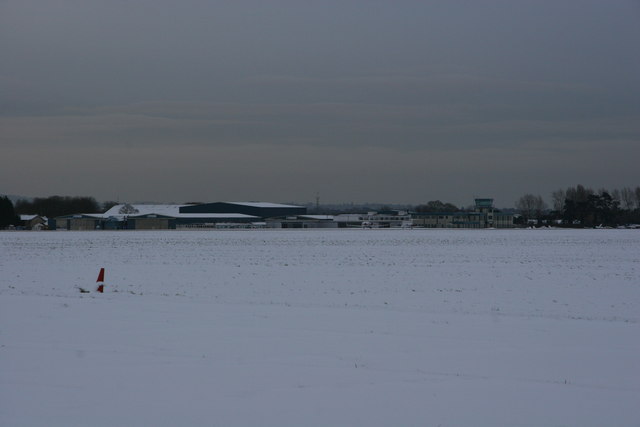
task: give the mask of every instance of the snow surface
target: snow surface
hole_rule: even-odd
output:
[[[0,232],[0,426],[210,426],[261,425],[284,426],[638,426],[640,418],[640,232],[633,230],[255,230],[247,231]],[[99,268],[106,269],[106,293],[94,293]],[[92,290],[81,294],[78,287]]]

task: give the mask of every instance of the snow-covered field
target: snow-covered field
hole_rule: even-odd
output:
[[[248,426],[640,426],[640,232],[633,230],[266,230],[258,231],[68,232],[0,232],[0,426]],[[93,292],[100,267],[106,269],[105,294]],[[81,294],[78,287],[92,290]]]

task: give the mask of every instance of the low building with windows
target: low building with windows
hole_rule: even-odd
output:
[[[42,230],[47,228],[48,218],[35,214],[20,214],[20,223],[19,228],[26,230]]]
[[[369,212],[365,214],[345,214],[337,215],[333,218],[337,223],[339,228],[357,227],[366,228],[410,228],[412,225],[412,219],[410,214],[405,211],[384,211],[382,212]]]
[[[98,230],[106,228],[105,225],[105,219],[102,214],[73,214],[71,215],[66,215],[53,218],[49,220],[49,229],[54,230],[66,230],[81,231]]]
[[[428,228],[484,228],[483,214],[475,212],[417,212],[412,214],[412,222],[414,226]]]
[[[296,216],[291,216],[276,218],[270,218],[266,220],[266,228],[293,229],[322,228],[324,229],[329,228],[338,228],[338,223],[334,221],[334,215],[298,215]]]
[[[473,211],[443,212],[413,212],[411,215],[414,226],[429,228],[469,228],[473,229],[490,228],[514,228],[513,214],[504,213],[493,207],[493,199],[483,198],[479,198],[475,200],[475,206]]]

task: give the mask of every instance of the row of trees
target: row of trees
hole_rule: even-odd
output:
[[[556,221],[561,220],[564,225],[571,226],[584,226],[591,227],[600,225],[609,226],[614,226],[640,222],[640,186],[634,189],[627,187],[610,191],[604,188],[596,191],[582,185],[554,191],[551,195],[553,209],[549,209],[540,195],[526,194],[516,201],[516,208],[522,215],[525,223],[530,219],[536,219],[549,221]]]
[[[18,224],[19,218],[15,211],[14,206],[11,200],[6,196],[2,196],[0,199],[0,229],[3,229],[9,226]]]
[[[450,203],[444,203],[439,200],[434,201],[430,201],[425,204],[419,205],[413,209],[417,212],[458,212],[460,209],[456,206]]]
[[[105,211],[118,203],[111,201],[99,203],[92,197],[82,197],[54,196],[43,198],[35,198],[31,200],[22,199],[17,201],[14,206],[13,202],[6,196],[0,197],[0,230],[11,225],[18,225],[20,222],[19,216],[23,214],[32,214],[52,218],[65,215],[80,213],[100,213]]]
[[[44,198],[35,198],[31,200],[18,200],[15,205],[15,210],[17,214],[35,214],[48,217],[54,217],[78,213],[100,213],[117,203],[114,202],[107,202],[100,204],[92,197],[51,196]]]

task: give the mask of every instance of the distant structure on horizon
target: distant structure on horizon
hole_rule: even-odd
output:
[[[417,226],[429,228],[514,228],[514,215],[511,213],[504,213],[494,207],[493,204],[494,200],[490,198],[476,198],[474,210],[471,212],[466,211],[452,212],[435,212],[413,213],[413,224]]]
[[[49,221],[49,228],[53,230],[57,229],[76,230],[116,230],[121,229],[144,230],[187,228],[255,228],[264,227],[266,218],[294,216],[306,214],[306,207],[265,202],[217,202],[213,203],[172,205],[129,204],[120,204],[114,206],[102,214],[74,214],[57,217]]]
[[[49,230],[139,230],[190,229],[271,228],[303,229],[310,228],[467,228],[471,229],[494,228],[514,228],[514,214],[501,212],[493,207],[493,198],[477,198],[474,211],[444,212],[412,212],[395,210],[354,214],[324,215],[307,215],[307,207],[266,202],[221,202],[177,205],[173,204],[162,205],[154,204],[117,204],[102,214],[72,214],[49,219]]]

